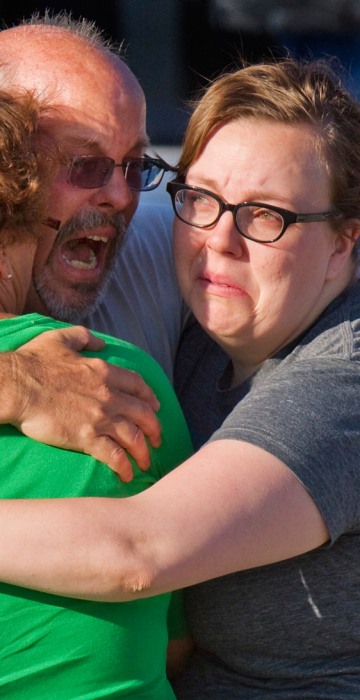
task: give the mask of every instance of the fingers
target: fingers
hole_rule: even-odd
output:
[[[146,435],[153,447],[158,447],[161,442],[161,426],[155,412],[160,408],[159,401],[152,390],[137,372],[121,367],[110,364],[98,358],[82,358],[83,362],[78,365],[76,392],[82,391],[85,396],[94,397],[93,406],[94,413],[90,424],[109,435],[122,446],[128,447],[132,445],[135,450],[138,438],[134,438],[138,429]],[[80,389],[80,379],[83,373],[84,375]]]
[[[131,422],[122,418],[113,424],[111,435],[108,436],[113,444],[114,455],[111,455],[111,461],[116,465],[118,460],[122,463],[123,459],[120,450],[119,454],[115,451],[120,447],[128,453],[134,460],[139,468],[144,471],[150,467],[150,457],[148,445],[143,430]],[[154,447],[159,446],[161,440],[160,435],[160,425],[159,428],[159,436]],[[114,468],[110,462],[106,462],[110,467]]]
[[[144,435],[147,437],[152,447],[156,448],[160,446],[161,442],[161,425],[158,418],[147,403],[130,396],[124,396],[120,414],[115,420],[112,425],[111,435],[116,442],[127,449],[131,455],[138,463],[140,468],[146,468],[150,465],[145,464],[145,451],[147,454],[147,446]]]
[[[130,482],[133,478],[133,468],[131,462],[128,457],[125,450],[115,443],[112,439],[107,436],[103,436],[101,437],[97,437],[91,449],[87,453],[92,455],[96,459],[106,465],[119,476],[120,480],[126,483]]]
[[[115,403],[110,395],[108,401],[99,403],[95,406],[88,406],[88,410],[83,417],[82,429],[78,431],[78,441],[85,446],[84,450],[107,464],[121,476],[120,471],[126,461],[125,451],[132,457],[142,471],[150,467],[150,458],[147,439],[153,447],[158,447],[161,443],[161,423],[150,407],[149,404],[129,395],[117,396],[116,409],[115,413]]]
[[[127,483],[133,479],[133,466],[129,458],[130,450],[119,446],[110,436],[97,436],[94,441],[88,453],[98,460],[106,465],[119,476],[120,480]],[[150,465],[149,452],[143,435],[139,432],[140,439],[144,444],[142,445],[143,457],[134,460],[139,468],[144,472]],[[140,454],[139,444],[133,453]]]
[[[16,359],[16,379],[13,383],[17,390],[10,393],[18,398],[13,401],[6,419],[33,439],[60,447],[90,454],[109,466],[126,482],[132,478],[131,456],[142,471],[150,466],[148,443],[157,448],[161,442],[161,426],[155,412],[159,409],[159,403],[154,393],[137,372],[110,364],[99,358],[79,354],[78,349],[95,350],[99,340],[83,327],[71,327],[45,333],[26,344],[13,353]]]
[[[101,360],[94,360],[96,371],[101,367],[104,372],[104,382],[109,387],[120,392],[119,396],[125,397],[128,395],[130,400],[133,397],[138,399],[142,402],[145,402],[143,406],[138,407],[144,411],[143,420],[149,419],[151,415],[147,410],[146,403],[151,408],[153,412],[157,412],[160,408],[160,404],[156,396],[153,391],[140,375],[135,371],[124,368],[118,366],[110,365]],[[129,414],[129,419],[134,418],[134,415]],[[129,402],[129,411],[131,407],[131,402]],[[150,437],[150,432],[146,434]],[[154,424],[151,426],[154,428]]]
[[[45,333],[26,344],[18,352],[25,350],[41,352],[43,356],[54,353],[54,344],[57,345],[56,352],[56,358],[66,361],[77,362],[83,367],[87,366],[92,372],[97,374],[99,383],[102,382],[115,391],[117,389],[126,394],[137,397],[142,401],[147,402],[153,411],[158,412],[160,405],[158,399],[152,390],[137,372],[109,364],[98,358],[85,358],[77,354],[82,350],[97,351],[103,348],[105,344],[103,340],[93,335],[87,328],[80,326],[73,326],[68,328],[53,330]]]
[[[66,346],[74,351],[78,352],[82,350],[97,351],[103,348],[105,344],[105,341],[91,333],[88,329],[82,326],[72,326],[68,328],[54,330],[47,333],[48,338],[54,338],[56,342],[62,343]]]

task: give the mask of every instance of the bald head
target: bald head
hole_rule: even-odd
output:
[[[39,24],[24,24],[0,32],[0,83],[3,88],[32,89],[38,97],[47,99],[53,104],[67,104],[69,89],[77,83],[77,89],[82,89],[88,79],[93,80],[96,76],[100,87],[102,78],[108,77],[108,88],[112,87],[111,79],[115,79],[119,92],[125,91],[132,98],[138,101],[139,107],[144,103],[144,96],[138,81],[123,60],[108,47],[101,39],[101,35],[94,29],[91,35],[92,24],[74,23],[77,30],[55,25]],[[84,26],[88,29],[80,33],[79,29]]]
[[[138,81],[123,60],[106,45],[88,23],[70,21],[69,17],[61,15],[62,22],[25,24],[0,32],[0,87],[31,91],[46,105],[39,123],[54,140],[59,152],[58,168],[50,185],[46,212],[47,218],[57,222],[60,227],[58,232],[47,229],[38,246],[33,267],[33,287],[30,291],[26,311],[39,311],[66,320],[74,321],[94,304],[115,259],[117,247],[124,239],[124,231],[137,206],[138,193],[130,190],[125,180],[123,170],[118,167],[104,185],[92,188],[73,185],[69,180],[69,165],[74,158],[91,156],[111,159],[118,165],[130,158],[140,158],[147,144],[145,98]]]

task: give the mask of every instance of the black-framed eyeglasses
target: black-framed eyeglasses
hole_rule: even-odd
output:
[[[271,243],[280,239],[289,225],[296,223],[319,222],[343,219],[342,213],[335,209],[327,212],[319,213],[299,214],[276,206],[272,206],[259,202],[243,202],[236,204],[229,204],[211,191],[197,187],[175,182],[168,182],[166,188],[170,195],[174,211],[177,217],[186,224],[199,228],[208,228],[214,225],[226,211],[230,211],[233,215],[235,225],[240,234],[246,238],[261,243]]]
[[[112,158],[98,155],[82,155],[80,156],[72,156],[67,159],[66,164],[68,171],[67,182],[73,186],[78,188],[87,189],[99,188],[105,186],[109,181],[115,168],[119,167],[123,169],[124,176],[129,188],[134,191],[149,191],[155,189],[161,182],[165,172],[176,170],[160,158],[145,155],[137,158],[126,158],[120,163],[116,163]]]

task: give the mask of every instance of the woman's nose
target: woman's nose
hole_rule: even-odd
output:
[[[234,256],[239,257],[243,255],[246,244],[245,240],[238,230],[235,225],[234,217],[232,212],[225,211],[215,225],[207,230],[208,235],[206,243],[210,247],[220,253],[233,255]]]

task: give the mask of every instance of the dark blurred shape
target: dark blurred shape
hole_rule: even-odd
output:
[[[117,4],[116,0],[109,0],[105,3],[100,3],[95,0],[72,0],[70,3],[65,0],[36,1],[28,0],[0,0],[1,26],[11,26],[28,17],[37,10],[42,15],[46,9],[52,10],[56,13],[65,10],[72,13],[75,18],[84,17],[95,22],[104,32],[107,37],[111,37],[114,29],[117,27],[118,19],[118,12],[116,8]]]
[[[209,12],[210,22],[223,31],[231,32],[236,29],[250,33],[257,37],[262,33],[267,33],[275,56],[283,56],[289,52],[297,58],[308,58],[337,57],[348,75],[347,82],[349,90],[359,97],[360,88],[360,0],[295,0],[209,0]]]

